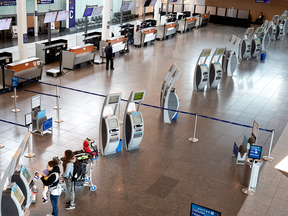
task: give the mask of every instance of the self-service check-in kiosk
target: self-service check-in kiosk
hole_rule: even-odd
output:
[[[194,90],[200,91],[204,91],[204,89],[207,84],[209,77],[209,69],[207,64],[206,63],[207,59],[210,55],[211,51],[211,49],[203,49],[197,61],[197,63],[195,67],[194,76]]]
[[[230,54],[232,50],[232,46],[235,41],[236,41],[237,36],[233,35],[229,40],[227,44],[226,48],[224,52],[222,60],[222,64],[223,72],[226,73],[227,73],[228,62]]]
[[[277,22],[277,26],[278,24],[279,28],[277,28],[276,39],[279,40],[285,35],[286,35],[286,29],[285,31],[286,25],[286,14],[282,14],[278,19]]]
[[[283,13],[280,18],[279,20],[279,24],[280,22],[283,26],[283,35],[286,35],[288,31],[288,28],[287,15],[286,13]]]
[[[116,153],[116,150],[119,144],[120,138],[120,126],[118,118],[116,115],[117,109],[119,108],[121,100],[121,93],[116,93],[118,94],[112,94],[106,95],[103,105],[100,118],[99,133],[100,131],[99,135],[101,146],[101,151],[103,156],[114,154]]]
[[[220,60],[224,53],[225,48],[223,47],[219,48],[217,48],[214,53],[211,59],[210,65],[209,68],[209,75],[208,80],[209,78],[208,84],[208,88],[216,88],[217,90],[217,87],[221,80],[223,75],[223,71],[222,66]]]
[[[165,108],[164,110],[162,109],[162,114],[164,119],[164,123],[172,123],[172,120],[177,118],[177,116],[180,104],[180,100],[176,92],[176,89],[173,87],[175,82],[177,81],[180,75],[181,72],[177,67],[174,63],[168,72],[162,85],[160,101],[161,108]],[[171,109],[172,110],[167,110],[167,109]]]
[[[259,37],[260,37],[261,45],[261,49],[262,51],[266,51],[270,43],[271,39],[270,40],[269,29],[269,21],[267,20],[262,24],[261,28],[262,26],[263,30]]]
[[[242,39],[239,51],[240,51],[240,56],[239,54],[240,59],[247,59],[251,58],[251,42],[250,37],[254,31],[254,27],[250,27],[252,28],[248,28],[244,34]]]
[[[240,38],[234,35],[230,38],[227,47],[224,53],[222,60],[222,68],[225,74],[226,72],[227,74],[227,76],[233,76],[233,74],[237,67],[238,63],[238,51],[239,50],[235,51],[235,48],[238,48],[241,40]]]
[[[260,38],[263,31],[263,28],[262,27],[258,27],[255,31],[252,38],[252,43],[251,56],[252,58],[256,58],[259,54],[261,50],[261,40]]]
[[[29,211],[25,206],[26,206],[25,199],[25,197],[20,188],[16,183],[12,183],[5,189],[7,190],[3,190],[2,197],[1,209],[2,211],[2,216],[22,216],[26,215],[26,212]]]
[[[35,203],[35,200],[33,200],[32,191],[34,184],[34,180],[33,182],[32,177],[27,169],[25,165],[21,165],[18,170],[15,170],[15,171],[11,178],[11,182],[15,182],[18,185],[22,192],[25,198],[25,207],[28,208],[29,208],[31,203]]]
[[[274,23],[274,26],[276,29],[275,39],[278,40],[280,40],[284,34],[284,28],[283,24],[279,22],[280,18],[280,16],[278,15],[274,15],[274,16],[271,21]]]
[[[276,40],[277,28],[277,27],[274,23],[273,21],[270,21],[268,25],[268,33],[270,37],[270,41]]]
[[[143,91],[132,91],[128,100],[126,107],[124,116],[123,135],[123,142],[124,148],[128,151],[132,150],[139,149],[139,146],[143,138],[144,132],[144,122],[143,117],[140,111],[140,107],[141,103],[144,99],[145,98],[146,90],[141,90]],[[136,109],[136,103],[138,103],[138,107]]]

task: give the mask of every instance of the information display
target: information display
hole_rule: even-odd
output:
[[[208,208],[197,205],[193,203],[191,205],[191,216],[221,216],[221,213]]]
[[[56,19],[57,12],[49,12],[51,13],[46,13],[45,16],[44,23],[50,23],[55,21]]]
[[[134,9],[136,5],[136,0],[135,2],[131,2],[129,5],[128,10],[133,10]]]
[[[121,11],[128,10],[128,8],[130,4],[131,3],[126,3],[124,2],[121,7],[120,10]]]
[[[144,7],[150,6],[151,0],[146,0],[144,4]]]
[[[258,28],[258,33],[261,33],[263,29],[264,28]]]
[[[223,48],[219,49],[218,48],[217,55],[222,55],[223,54],[225,49]]]
[[[256,0],[256,3],[270,3],[270,0]]]
[[[99,6],[101,7],[95,7],[92,13],[92,16],[100,15],[101,14],[103,10],[103,6]]]
[[[152,0],[150,6],[155,6],[155,5],[157,2],[157,0]]]
[[[144,95],[144,92],[138,92],[134,94],[134,96],[133,100],[142,100]]]
[[[59,14],[58,15],[56,21],[65,21],[68,17],[68,13],[69,15],[68,11],[61,11],[57,13]]]
[[[111,118],[113,119],[108,119],[108,125],[109,129],[116,128],[118,127],[118,123],[117,118]]]
[[[38,119],[40,119],[46,116],[46,110],[43,110],[37,113]]]
[[[211,50],[205,50],[203,56],[204,57],[210,56]]]
[[[249,34],[253,33],[254,29],[255,28],[250,28],[248,31]]]
[[[119,95],[115,95],[117,96],[110,96],[109,99],[108,103],[109,105],[116,104],[118,103],[119,99]]]
[[[30,180],[31,176],[25,166],[23,166],[21,170],[22,173],[28,183],[30,183]]]
[[[250,148],[248,157],[254,159],[259,159],[261,158],[262,148],[261,146],[251,145]]]
[[[23,203],[21,203],[23,195],[21,190],[20,190],[18,186],[14,189],[14,192],[13,193],[16,198],[21,205]]]
[[[83,16],[83,17],[87,17],[91,16],[94,8],[92,7],[90,8],[85,8],[85,10]]]
[[[136,124],[141,124],[142,123],[142,119],[140,114],[134,114],[136,115],[132,115],[133,123]]]
[[[32,113],[29,113],[25,115],[25,126],[27,126],[31,124],[32,124]]]
[[[9,19],[1,19],[0,22],[0,30],[6,30],[10,28],[10,23],[11,25],[12,18],[7,18]]]
[[[38,95],[31,98],[31,104],[32,110],[38,107],[40,108],[41,101],[41,97],[42,96]]]

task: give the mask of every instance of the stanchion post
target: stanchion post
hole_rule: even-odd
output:
[[[254,160],[253,162],[252,160],[251,171],[249,182],[248,188],[242,188],[242,192],[248,195],[254,195],[255,194],[255,190],[251,188],[251,183],[252,173],[254,164]]]
[[[56,100],[57,104],[57,107],[59,107],[59,109],[57,109],[57,120],[54,121],[57,123],[61,123],[64,121],[60,119],[60,95],[57,95],[57,102]],[[57,86],[58,88],[58,85]]]
[[[60,109],[62,108],[60,107],[59,107],[58,101],[58,95],[59,97],[58,92],[58,85],[56,85],[56,97],[57,95],[56,102],[56,106],[53,108],[56,110],[58,110],[58,106],[59,108]]]
[[[272,133],[271,138],[269,149],[268,156],[263,156],[263,160],[270,162],[274,161],[274,159],[275,158],[271,157],[271,152],[274,138],[274,134],[275,132],[273,128],[271,132]]]
[[[17,99],[18,97],[15,93],[15,91],[14,91],[12,96],[11,97],[13,100],[15,97],[15,95]]]
[[[200,141],[195,137],[196,135],[197,121],[198,114],[196,112],[195,116],[195,120],[194,131],[193,138],[189,138],[190,143],[191,142],[195,142],[193,143]]]
[[[17,109],[17,97],[14,97],[14,110],[13,108],[12,112],[16,113],[20,111],[20,109]],[[14,95],[18,95],[16,93],[16,87],[14,87]]]
[[[33,158],[35,155],[35,153],[31,152],[30,147],[30,143],[29,145],[30,136],[27,142],[28,147],[28,151],[24,156],[27,158]],[[27,127],[29,133],[29,124]]]

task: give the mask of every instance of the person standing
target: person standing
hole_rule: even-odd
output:
[[[110,68],[112,70],[114,70],[113,65],[113,50],[111,44],[111,42],[108,42],[108,46],[105,47],[106,61],[106,70],[109,70],[109,61],[111,61]]]
[[[52,209],[52,214],[48,214],[47,216],[52,216],[50,215],[57,216],[58,216],[59,209],[58,208],[58,200],[61,193],[61,187],[59,183],[60,177],[60,169],[58,165],[59,165],[59,160],[55,158],[52,159],[54,160],[49,161],[47,165],[47,169],[50,173],[50,174],[47,179],[40,173],[37,173],[37,175],[41,180],[45,186],[48,186],[48,190],[50,193],[50,198],[53,210]]]
[[[66,205],[65,209],[68,210],[75,209],[75,194],[73,177],[74,168],[74,164],[76,160],[76,158],[71,150],[66,150],[64,154],[63,163],[63,171],[64,171],[63,175],[68,193],[69,193],[69,202],[66,203]]]

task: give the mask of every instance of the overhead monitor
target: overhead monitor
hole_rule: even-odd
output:
[[[152,0],[150,4],[150,6],[155,6],[155,5],[157,2],[157,0]]]
[[[253,159],[257,159],[259,160],[261,158],[262,148],[261,146],[251,145],[250,148],[248,157]]]
[[[37,113],[38,119],[40,119],[46,116],[46,110],[45,109]]]
[[[121,94],[114,94],[110,95],[107,95],[106,104],[107,105],[112,105],[119,104],[121,100]]]
[[[24,177],[28,183],[28,185],[31,181],[31,176],[25,165],[23,166],[22,167],[21,171]]]
[[[193,203],[191,203],[191,208],[190,215],[193,216],[221,216],[221,212],[216,211],[199,205],[197,205]]]
[[[218,48],[217,54],[215,55],[220,55],[224,54],[224,52],[225,48]]]
[[[144,4],[144,7],[150,6],[152,0],[146,0]]]
[[[94,8],[92,7],[88,8],[85,8],[85,10],[83,16],[83,17],[87,17],[91,16]]]
[[[31,98],[31,106],[32,110],[36,108],[40,108],[41,104],[41,96],[39,95],[37,95]]]
[[[132,2],[129,4],[128,10],[133,10],[134,9],[136,5],[136,1]]]
[[[257,4],[258,3],[270,3],[270,0],[255,0]]]
[[[55,22],[56,18],[57,12],[49,12],[51,13],[47,13],[45,14],[44,23],[48,23]]]
[[[92,16],[100,15],[101,14],[103,10],[103,6],[99,6],[101,7],[95,7],[92,13]]]
[[[118,122],[117,118],[113,118],[106,120],[108,121],[108,125],[109,129],[116,128],[118,127]]]
[[[143,101],[145,97],[146,91],[147,90],[142,90],[144,91],[137,91],[133,92],[132,97],[131,103],[132,102]]]
[[[132,114],[133,124],[141,124],[142,123],[142,119],[141,114],[134,114],[133,116]]]
[[[27,126],[31,124],[32,124],[32,113],[29,113],[25,115],[25,126]]]
[[[58,14],[56,21],[63,21],[67,20],[69,12],[68,14],[68,10],[64,11],[59,11]]]
[[[208,50],[204,50],[203,57],[207,57],[210,56],[211,50],[212,49],[206,49]]]
[[[10,29],[10,25],[11,25],[12,18],[7,18],[9,19],[1,19],[0,22],[0,30],[5,30]]]
[[[123,2],[121,7],[120,10],[121,11],[128,10],[128,8],[130,4],[130,2]]]

